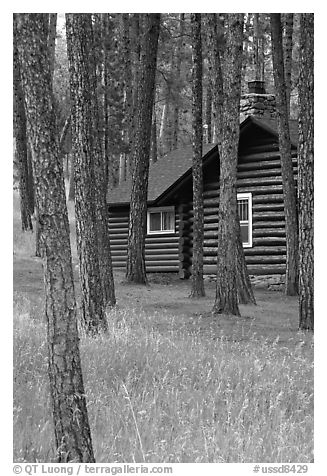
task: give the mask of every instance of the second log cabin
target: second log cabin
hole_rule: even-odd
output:
[[[264,114],[260,115],[249,115],[240,123],[240,132],[237,177],[238,206],[244,251],[250,275],[268,275],[285,274],[286,252],[285,222],[281,168],[276,120]],[[145,253],[147,272],[177,272],[181,278],[187,278],[191,275],[192,261],[192,241],[193,223],[192,200],[192,145],[168,154],[150,165],[148,196],[147,231]],[[217,226],[219,199],[219,157],[217,145],[205,144],[203,150],[204,204],[204,274],[215,274],[216,268],[217,238]],[[108,192],[108,199],[110,218],[110,238],[113,267],[124,270],[126,265],[129,210],[131,183],[129,179]],[[294,178],[297,179],[297,121],[290,120],[290,129]]]

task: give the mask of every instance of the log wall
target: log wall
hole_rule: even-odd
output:
[[[189,266],[186,255],[186,261],[181,254],[186,250],[187,244],[187,236],[188,227],[181,227],[182,242],[180,239],[180,214],[176,209],[175,218],[175,234],[167,234],[147,235],[145,248],[146,264],[146,268],[147,272],[178,272],[181,277],[185,277],[185,271]],[[128,230],[129,214],[129,208],[110,207],[109,212],[110,243],[112,258],[112,263],[114,268],[125,271],[126,267]]]
[[[261,145],[258,140],[255,147],[245,148],[241,154],[239,161],[237,177],[237,189],[238,193],[252,192],[252,248],[244,248],[248,270],[251,275],[285,274],[286,257],[285,219],[284,212],[283,194],[280,159],[277,145],[273,143],[269,144],[264,139]],[[217,233],[217,220],[219,197],[219,185],[216,172],[211,165],[205,175],[204,188],[204,274],[216,274]],[[293,169],[297,181],[297,167],[296,150],[293,154]]]

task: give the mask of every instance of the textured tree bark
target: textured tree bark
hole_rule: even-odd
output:
[[[132,189],[130,207],[126,277],[127,282],[133,282],[143,284],[147,283],[145,264],[145,245],[147,210],[147,199],[149,164],[151,127],[154,96],[156,63],[160,22],[160,14],[143,14],[143,26],[144,30],[141,41],[141,48],[140,65],[138,87],[138,99],[137,118],[134,142],[133,159],[134,165],[132,179]]]
[[[216,281],[216,295],[213,312],[219,314],[219,313],[239,315],[237,285],[237,270],[236,266],[237,248],[237,231],[236,227],[237,211],[236,176],[238,154],[239,132],[239,110],[241,83],[243,24],[243,14],[228,14],[228,29],[225,54],[228,59],[224,64],[223,103],[221,108],[222,120],[219,127],[221,142],[218,146],[220,158],[220,192],[218,222],[217,276]]]
[[[17,163],[19,175],[19,189],[20,201],[21,223],[23,231],[33,230],[32,220],[31,217],[32,213],[30,208],[29,193],[28,194],[29,186],[28,157],[27,133],[26,128],[26,121],[23,92],[21,84],[19,61],[18,57],[17,40],[16,22],[14,22],[14,45],[13,68],[13,90],[14,94],[13,109],[13,125],[15,141],[15,158]]]
[[[182,59],[182,55],[184,44],[185,18],[185,13],[180,13],[179,17],[180,29],[179,34],[179,38],[177,44],[175,57],[174,64],[174,71],[175,81],[178,83],[180,80],[181,69]],[[180,110],[179,105],[177,100],[174,106],[172,124],[172,140],[171,149],[173,150],[178,148],[179,128],[179,122]],[[177,93],[180,94],[180,86],[177,90]]]
[[[260,13],[253,13],[254,39],[254,58],[255,76],[255,80],[264,81],[264,55],[263,38],[261,25],[260,20]]]
[[[292,61],[293,39],[293,21],[294,13],[285,13],[284,16],[284,35],[283,39],[284,55],[284,65],[285,77],[286,93],[286,97],[288,112],[289,117],[290,115],[290,100],[292,84]]]
[[[300,27],[300,59],[299,94],[299,143],[298,168],[299,225],[299,328],[305,330],[313,330],[314,326],[314,54],[314,14],[301,14]]]
[[[282,41],[281,14],[271,13],[272,54],[273,60],[273,64],[274,80],[276,92],[276,111],[281,161],[286,229],[286,243],[287,253],[286,272],[285,291],[287,295],[296,295],[298,292],[298,230],[297,211],[296,194],[291,155],[291,146],[289,128],[285,80]]]
[[[62,164],[60,160],[55,123],[55,115],[52,95],[49,60],[47,53],[47,14],[16,14],[19,36],[19,56],[22,69],[22,81],[26,105],[26,110],[35,176],[36,196],[42,230],[44,257],[45,307],[47,327],[49,373],[57,457],[57,462],[95,462],[94,458],[87,412],[79,349],[79,342],[69,234],[69,227],[65,196]]]
[[[206,107],[205,112],[206,116],[205,121],[207,127],[206,132],[206,143],[211,144],[212,142],[212,135],[213,137],[212,130],[212,91],[211,82],[209,78],[208,81],[206,92]]]
[[[49,19],[48,38],[47,40],[49,56],[50,68],[51,81],[53,82],[53,78],[55,66],[55,51],[56,37],[57,17],[57,13],[50,13],[49,15]]]
[[[201,14],[197,13],[191,13],[191,20],[192,56],[192,110],[193,159],[192,166],[193,190],[193,211],[194,215],[193,228],[193,246],[192,269],[192,287],[190,297],[195,298],[205,296],[203,273],[203,228],[204,224],[203,201],[203,183],[202,160],[202,143],[203,139],[202,118],[202,50],[201,27]]]
[[[239,315],[238,299],[243,303],[256,303],[249,278],[243,250],[237,212],[236,177],[239,131],[239,113],[241,68],[242,32],[240,22],[243,26],[243,19],[242,14],[229,16],[228,34],[223,66],[222,61],[223,56],[219,42],[219,32],[216,14],[207,14],[206,21],[208,40],[208,54],[209,70],[213,94],[213,106],[215,126],[217,135],[220,160],[220,196],[218,218],[218,249],[216,299],[213,312]]]
[[[151,133],[151,151],[150,155],[151,155],[150,159],[153,163],[157,162],[158,158],[157,141],[157,127],[156,114],[155,105],[153,108],[152,118]]]
[[[82,307],[83,321],[88,331],[95,332],[102,330],[107,330],[105,311],[106,304],[114,304],[114,298],[113,279],[108,281],[108,274],[112,276],[108,231],[106,228],[108,219],[105,201],[105,162],[101,152],[101,147],[97,133],[99,125],[97,107],[95,65],[92,53],[93,32],[90,14],[66,14],[67,44],[70,75],[73,158],[74,162],[75,206],[77,247],[79,258],[82,295]],[[111,294],[113,302],[109,302]]]

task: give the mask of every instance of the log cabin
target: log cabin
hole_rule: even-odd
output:
[[[263,275],[285,275],[286,258],[285,218],[284,214],[283,193],[277,126],[274,116],[274,97],[261,92],[246,94],[241,101],[241,115],[237,175],[237,198],[243,245],[249,274],[254,276]],[[192,261],[192,239],[193,223],[192,200],[192,145],[170,153],[150,165],[148,194],[147,229],[145,249],[146,268],[147,272],[167,272],[178,273],[181,278],[187,278],[191,275]],[[203,146],[204,224],[204,274],[215,275],[217,246],[217,225],[219,198],[219,157],[217,145],[207,143]],[[110,239],[113,267],[125,270],[126,262],[131,181],[127,180],[108,191]],[[290,120],[291,146],[294,175],[297,180],[297,121]]]

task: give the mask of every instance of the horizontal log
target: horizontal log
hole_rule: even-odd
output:
[[[119,247],[127,247],[127,236],[126,239],[114,239],[110,238],[110,247],[114,247],[112,246]]]
[[[286,269],[286,265],[274,264],[266,264],[264,265],[251,265],[247,266],[248,272],[251,275],[261,275],[280,274],[285,274]]]
[[[275,194],[267,194],[263,195],[255,194],[252,196],[252,202],[253,204],[260,203],[283,203],[283,194],[281,193],[277,193]]]
[[[276,176],[274,177],[263,177],[254,179],[252,178],[243,178],[237,179],[237,187],[243,186],[244,187],[248,185],[248,186],[252,186],[257,184],[261,186],[266,185],[278,185],[282,183],[282,179],[281,176]]]
[[[249,150],[249,153],[243,154],[239,157],[239,163],[249,162],[254,161],[258,161],[258,159],[261,161],[278,160],[280,156],[278,147],[270,150],[265,150],[264,147],[256,148],[258,147],[251,147],[251,153]],[[296,157],[296,151],[292,151],[292,157]]]
[[[284,203],[282,202],[280,203],[256,203],[252,205],[253,214],[254,213],[260,211],[284,211]]]
[[[203,198],[212,198],[214,197],[218,199],[219,197],[219,189],[210,190],[205,188],[203,192]]]
[[[267,161],[262,161],[260,160],[260,156],[258,156],[257,162],[251,161],[252,162],[240,163],[238,164],[237,171],[254,170],[265,168],[269,169],[270,168],[277,168],[281,166],[281,162],[280,159],[273,160]],[[293,168],[296,169],[297,167],[297,157],[293,157],[292,160]]]
[[[121,257],[125,259],[127,255],[127,251],[126,246],[125,248],[115,249],[111,249],[111,256],[116,259],[117,257]]]
[[[260,255],[285,255],[286,251],[286,247],[284,246],[256,246],[258,247],[250,248],[244,248],[244,252],[245,256]],[[203,251],[204,255],[209,256],[216,256],[217,254],[217,246],[213,247],[204,246]]]
[[[127,237],[128,233],[112,233],[111,229],[110,231],[109,229],[109,235],[110,243],[113,240],[122,240],[127,239]]]
[[[128,226],[128,222],[116,222],[118,223],[113,222],[111,223],[109,223],[109,228],[110,230],[123,229],[127,229],[128,231],[129,224]]]
[[[251,275],[266,275],[281,274],[285,274],[286,265],[272,264],[269,265],[267,264],[264,265],[251,265],[247,266],[248,272]],[[212,264],[208,264],[204,265],[204,274],[207,275],[209,274],[214,275],[217,273],[217,269],[216,265]]]
[[[278,236],[263,236],[265,237],[260,236],[256,237],[254,235],[253,240],[253,247],[260,246],[266,246],[264,245],[270,246],[274,245],[277,246],[281,246],[286,244],[286,237]]]
[[[158,243],[178,243],[179,239],[179,236],[175,234],[168,235],[162,234],[164,235],[147,235],[145,240],[146,244],[151,243],[153,244]]]
[[[272,141],[271,137],[268,138],[258,137],[256,141],[255,145],[251,145],[247,147],[246,151],[251,151],[259,153],[267,152],[279,151],[279,147],[277,143],[273,142]]]
[[[128,235],[128,228],[114,228],[110,227],[109,230],[109,234],[112,236],[119,235],[123,234]]]
[[[246,261],[247,265],[274,264],[279,264],[281,265],[286,263],[286,256],[284,255],[265,255],[261,256],[246,256]],[[217,256],[205,256],[204,255],[203,260],[204,265],[207,264],[216,264],[217,260]]]
[[[276,220],[282,221],[285,217],[284,211],[258,211],[254,213],[253,214],[252,219],[253,223],[257,221],[264,220],[278,221]]]
[[[146,256],[160,256],[160,260],[161,259],[165,256],[168,257],[165,259],[170,259],[170,257],[176,258],[177,255],[178,257],[178,247],[176,247],[173,249],[168,249],[165,247],[161,249],[148,249],[146,246],[145,252]]]
[[[261,167],[255,170],[250,170],[238,171],[237,174],[237,178],[239,179],[248,178],[269,177],[274,177],[281,176],[281,168],[261,168]]]
[[[285,228],[285,220],[276,221],[278,220],[274,221],[257,221],[253,222],[253,229],[260,228],[270,228],[274,227],[279,228]]]
[[[267,236],[272,236],[277,237],[281,236],[284,237],[285,235],[285,229],[281,229],[269,228],[265,229],[259,228],[253,230],[253,237],[255,237],[262,236],[260,237]]]
[[[160,242],[151,243],[147,242],[146,245],[146,250],[158,250],[163,248],[163,244]],[[168,250],[169,249],[177,249],[178,247],[178,240],[177,243],[174,239],[174,242],[165,242],[164,245],[164,249]],[[187,241],[185,240],[187,239],[183,239],[183,242]],[[188,240],[187,240],[188,242],[190,241]]]
[[[154,254],[146,252],[145,254],[145,258],[146,262],[168,262],[175,261],[179,262],[178,257],[178,251],[177,249],[175,253],[170,254],[164,253],[165,250],[161,250],[163,251],[163,253],[158,253]]]
[[[239,185],[237,189],[238,193],[244,193],[263,194],[269,194],[273,193],[275,194],[279,193],[282,194],[283,192],[283,186],[280,184],[276,185],[259,185],[243,186]]]
[[[218,228],[218,224],[216,219],[216,222],[212,222],[210,223],[204,222],[204,223],[203,227],[205,232],[208,230],[217,230]]]

